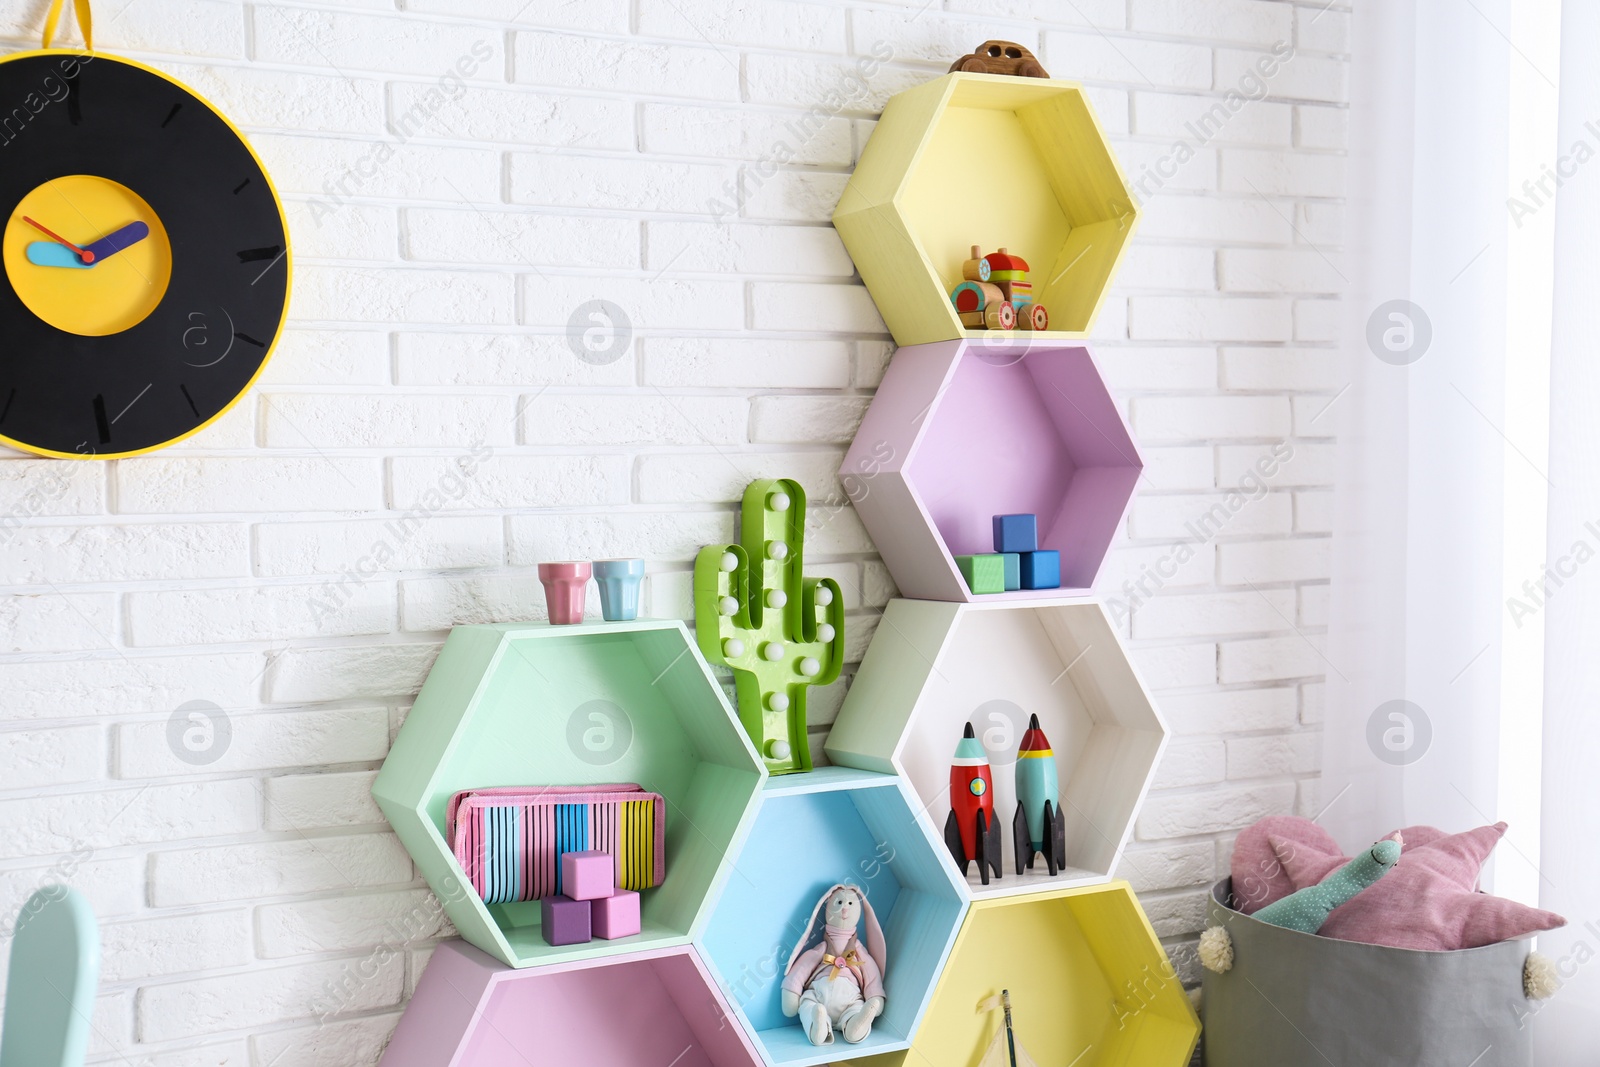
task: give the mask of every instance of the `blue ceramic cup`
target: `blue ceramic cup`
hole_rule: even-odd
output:
[[[593,561],[593,576],[599,588],[602,616],[605,621],[631,621],[638,617],[641,581],[645,572],[644,559],[617,559]]]

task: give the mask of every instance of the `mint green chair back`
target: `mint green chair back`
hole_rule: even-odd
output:
[[[86,1054],[100,959],[98,927],[90,906],[81,894],[65,886],[49,886],[34,893],[19,915],[11,948],[2,1029],[0,1033],[0,1067],[81,1067]]]

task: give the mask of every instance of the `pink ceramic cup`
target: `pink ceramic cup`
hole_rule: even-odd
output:
[[[591,576],[591,564],[586,561],[540,563],[537,574],[545,591],[549,621],[553,624],[579,624],[583,619],[587,584]]]

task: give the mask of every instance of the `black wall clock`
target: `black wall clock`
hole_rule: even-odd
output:
[[[31,452],[71,458],[112,458],[155,450],[198,431],[237,402],[263,369],[284,323],[290,282],[289,238],[281,204],[261,163],[237,129],[191,89],[142,64],[86,51],[45,49],[0,58],[0,210],[7,213],[0,249],[6,283],[0,286],[0,441]]]

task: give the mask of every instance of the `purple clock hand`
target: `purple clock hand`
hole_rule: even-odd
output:
[[[84,250],[93,254],[93,261],[97,262],[142,240],[149,235],[149,227],[143,221],[135,221],[86,246]]]

